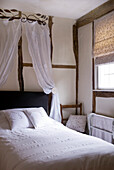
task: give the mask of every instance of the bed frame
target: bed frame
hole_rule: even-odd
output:
[[[0,91],[0,110],[10,109],[15,108],[22,108],[39,107],[43,107],[48,114],[49,114],[48,107],[48,95],[43,92],[33,92],[23,91],[25,92],[17,91]]]

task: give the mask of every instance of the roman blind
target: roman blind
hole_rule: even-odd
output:
[[[114,11],[111,12],[100,18],[94,21],[94,52],[95,64],[101,64],[105,63],[114,62]]]

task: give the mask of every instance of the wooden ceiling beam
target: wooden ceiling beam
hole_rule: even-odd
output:
[[[96,19],[97,19],[102,16],[114,10],[114,1],[113,0],[109,0],[109,1],[96,8],[88,13],[77,20],[77,26],[78,28],[85,25],[90,23]]]

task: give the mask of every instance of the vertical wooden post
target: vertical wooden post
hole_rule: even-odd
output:
[[[78,28],[76,24],[74,24],[73,27],[73,49],[75,57],[76,63],[76,106],[78,103],[78,82],[79,68],[78,63],[79,65],[78,60]],[[77,115],[77,111],[76,109],[76,113]]]
[[[92,23],[92,87],[94,91],[95,87],[95,75],[94,62],[94,52],[93,54],[94,50],[94,20]]]
[[[52,21],[53,17],[51,16],[49,16],[48,23],[49,30],[50,36],[51,49],[51,53],[50,56],[52,62],[53,53],[53,49],[52,36],[52,31],[53,19]],[[49,114],[51,109],[52,93],[51,92],[49,95],[49,101],[48,99],[49,103],[48,101]]]
[[[92,112],[95,113],[96,111],[96,93],[97,92],[93,91],[93,101],[92,108]]]
[[[61,117],[61,122],[63,125],[63,114],[62,109],[62,105],[60,103],[60,107]]]
[[[48,112],[50,115],[51,108],[52,96],[52,91],[49,95],[48,100]]]
[[[51,60],[52,62],[53,53],[53,49],[52,36],[52,31],[53,19],[52,21],[53,17],[51,16],[49,16],[48,24],[49,28],[50,36],[51,48],[51,54],[50,58],[51,56]]]
[[[18,79],[19,83],[20,91],[24,91],[24,87],[23,74],[23,63],[22,50],[22,35],[21,37],[18,44]]]
[[[94,50],[94,20],[92,23],[92,112],[96,113],[94,112],[96,112],[96,94],[94,90],[95,90],[95,69],[94,56],[94,52],[93,54]]]

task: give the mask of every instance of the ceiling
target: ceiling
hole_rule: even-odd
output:
[[[7,9],[16,9],[20,10],[24,12],[36,13],[40,13],[53,16],[59,17],[70,18],[77,19],[86,14],[97,7],[108,1],[109,0],[0,0],[0,8]]]

